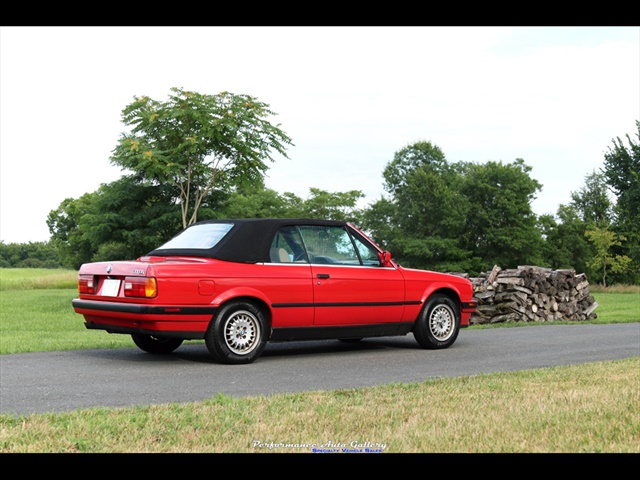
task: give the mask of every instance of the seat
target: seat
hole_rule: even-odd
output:
[[[270,257],[272,262],[277,263],[287,263],[291,262],[290,256],[284,248],[272,248],[270,252]]]

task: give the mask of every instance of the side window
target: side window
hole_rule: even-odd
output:
[[[366,242],[359,237],[354,234],[353,238],[362,261],[365,266],[375,266],[377,267],[381,265],[377,250],[367,242]]]
[[[309,256],[310,263],[319,264],[360,265],[360,260],[352,241],[347,231],[341,227],[319,226],[301,226],[300,231]]]
[[[302,240],[299,233],[295,227],[281,227],[272,240],[270,251],[270,258],[272,263],[308,263],[307,257],[303,247]]]

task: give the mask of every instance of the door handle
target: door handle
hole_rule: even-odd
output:
[[[324,274],[320,273],[322,274],[317,274],[317,278],[323,279],[327,279],[331,277],[330,276],[329,274]]]

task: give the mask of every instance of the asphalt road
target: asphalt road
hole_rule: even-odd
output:
[[[417,382],[439,377],[451,377],[493,372],[521,370],[626,358],[640,355],[640,323],[602,325],[554,325],[476,330],[462,330],[456,343],[447,350],[432,351],[420,349],[412,336],[365,339],[356,344],[332,341],[269,344],[263,355],[251,365],[229,366],[214,363],[203,344],[185,344],[168,356],[151,355],[136,348],[79,350],[73,351],[1,355],[0,360],[0,413],[27,415],[32,413],[59,412],[92,407],[122,407],[143,404],[200,401],[222,394],[232,396],[269,395],[278,393],[363,387],[398,382]]]

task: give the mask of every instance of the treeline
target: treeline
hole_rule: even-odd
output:
[[[620,218],[607,193],[609,189],[603,174],[594,172],[586,177],[585,186],[572,194],[571,204],[559,206],[557,215],[533,215],[530,204],[541,185],[529,177],[529,169],[521,159],[509,164],[498,163],[449,165],[442,159],[438,162],[420,160],[418,169],[403,164],[408,151],[413,161],[422,155],[429,157],[440,150],[428,143],[418,143],[403,149],[385,171],[388,195],[361,209],[355,205],[364,196],[358,191],[332,193],[312,188],[307,199],[267,189],[259,182],[218,192],[206,201],[201,211],[201,218],[266,217],[301,217],[349,220],[364,228],[384,248],[391,250],[395,258],[405,266],[455,272],[468,272],[472,277],[497,265],[507,268],[534,265],[554,269],[573,269],[579,273],[586,273],[593,283],[640,283],[637,274],[638,258],[631,258],[638,245],[626,239],[639,237],[619,233],[620,226],[610,220]],[[55,210],[51,211],[47,220],[52,236],[50,242],[31,242],[27,244],[0,244],[0,267],[39,268],[78,268],[84,262],[139,257],[177,233],[181,227],[175,204],[156,200],[165,197],[162,186],[149,187],[138,185],[132,177],[124,177],[78,199],[67,199]],[[397,177],[400,162],[404,175]],[[401,185],[391,183],[401,177]]]
[[[59,268],[63,267],[59,260],[58,253],[56,248],[51,241],[47,242],[9,243],[0,242],[0,268]]]
[[[425,140],[410,144],[398,151],[383,170],[384,195],[364,208],[357,205],[364,195],[361,191],[332,192],[311,188],[307,199],[264,187],[270,148],[286,157],[284,146],[291,142],[284,132],[265,121],[269,107],[247,96],[205,96],[175,89],[168,102],[160,103],[143,96],[123,110],[123,122],[135,128],[121,138],[110,162],[133,172],[76,199],[66,198],[46,219],[52,237],[46,244],[6,245],[0,242],[0,267],[57,266],[76,269],[85,262],[134,258],[146,254],[195,221],[213,218],[256,217],[300,217],[348,220],[362,227],[403,266],[453,272],[466,272],[473,277],[498,265],[506,270],[527,264],[553,269],[570,269],[586,274],[592,283],[640,284],[640,121],[636,122],[637,140],[616,138],[605,156],[602,169],[586,176],[583,188],[571,194],[571,203],[559,206],[557,212],[536,216],[530,205],[543,186],[530,176],[531,169],[522,158],[509,163],[490,161],[485,163],[449,162],[439,147]]]

